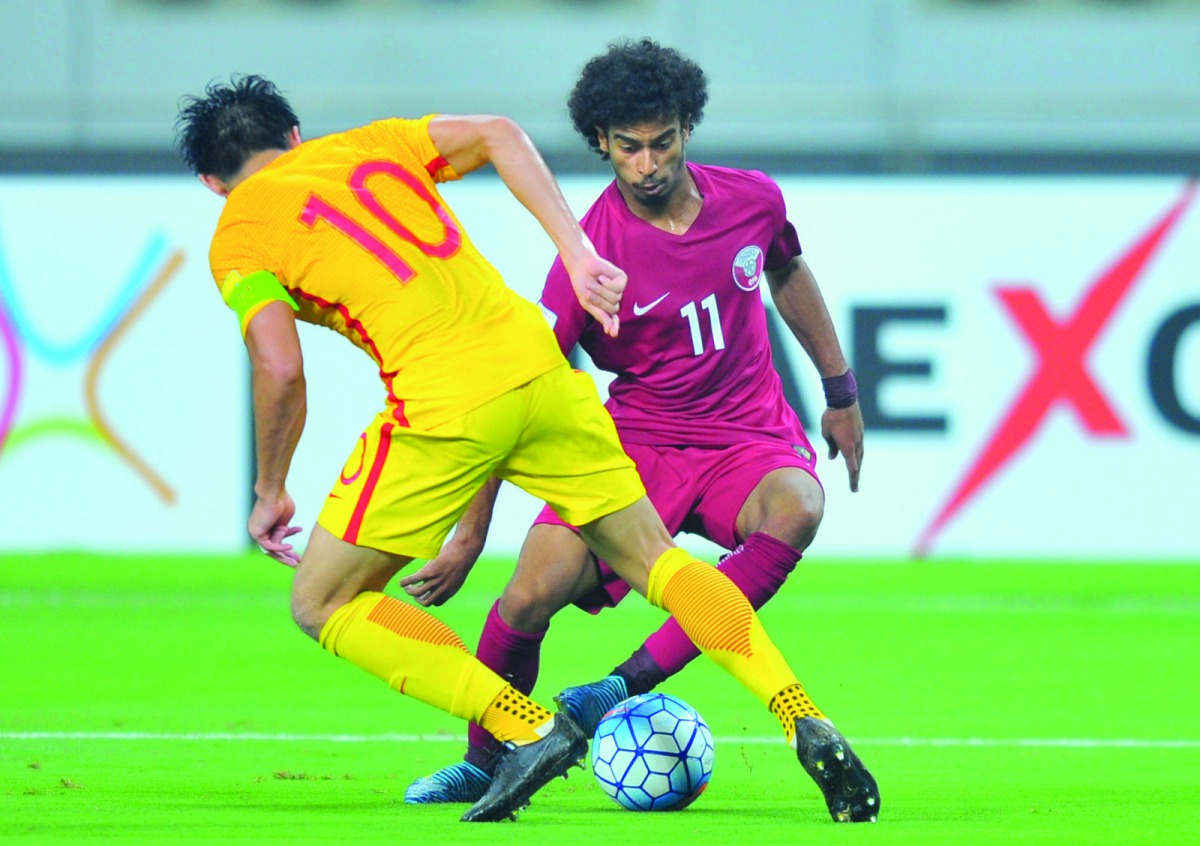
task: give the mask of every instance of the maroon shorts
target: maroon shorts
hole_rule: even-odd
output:
[[[648,495],[671,535],[686,532],[702,536],[730,551],[743,541],[736,533],[737,516],[748,497],[765,475],[779,468],[796,467],[809,473],[819,483],[815,468],[816,456],[809,443],[794,446],[784,443],[759,441],[724,447],[671,447],[623,444],[628,455],[634,460]],[[605,607],[615,606],[631,589],[601,560],[598,564],[601,585],[574,603],[593,615]],[[575,527],[563,521],[547,504],[533,523]]]

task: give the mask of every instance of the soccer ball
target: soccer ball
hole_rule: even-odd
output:
[[[593,773],[604,792],[625,809],[640,811],[680,810],[691,804],[706,788],[713,770],[714,744],[709,728],[697,712],[677,697],[660,693],[649,693],[626,699],[604,715],[596,729],[590,752]]]

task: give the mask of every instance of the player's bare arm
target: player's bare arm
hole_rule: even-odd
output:
[[[301,350],[293,313],[289,305],[282,302],[270,302],[248,322],[245,341],[251,362],[257,462],[257,474],[255,486],[256,502],[249,519],[248,530],[255,542],[272,557],[292,567],[298,563],[298,557],[285,539],[301,530],[291,524],[296,509],[286,490],[287,473],[305,421],[306,411],[306,391]]]
[[[440,606],[454,596],[462,586],[484,548],[501,480],[493,476],[476,495],[459,521],[451,538],[443,547],[439,554],[412,573],[401,578],[399,585],[422,606]]]
[[[816,368],[822,378],[837,377],[847,373],[849,368],[826,305],[812,271],[801,256],[796,256],[785,268],[767,273],[774,302],[781,316]],[[863,443],[864,426],[859,404],[855,402],[844,408],[826,408],[821,419],[821,433],[828,446],[831,461],[840,453],[845,459],[851,491],[857,492],[864,450]]]
[[[554,177],[528,136],[517,124],[508,118],[486,115],[439,115],[429,122],[429,133],[435,147],[457,173],[466,174],[488,163],[492,164],[513,195],[534,215],[550,237],[563,260],[581,305],[602,324],[605,333],[615,338],[619,330],[618,311],[626,280],[624,272],[598,255],[563,197]]]

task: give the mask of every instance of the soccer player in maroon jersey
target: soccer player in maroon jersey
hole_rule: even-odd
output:
[[[823,380],[827,402],[820,429],[831,456],[844,455],[851,490],[857,490],[863,450],[863,425],[852,374],[776,183],[762,173],[689,163],[685,149],[707,99],[704,71],[674,50],[646,41],[616,44],[586,65],[568,102],[575,127],[612,167],[615,178],[583,218],[582,225],[599,251],[628,272],[619,338],[612,338],[578,305],[560,260],[551,268],[540,303],[565,354],[579,344],[599,369],[615,373],[606,405],[668,531],[698,533],[731,551],[718,566],[758,608],[776,593],[812,541],[823,515],[824,493],[815,471],[816,455],[795,413],[787,403],[772,357],[760,285],[769,285],[775,305]],[[576,531],[546,506],[529,531],[516,571],[487,618],[477,656],[521,690],[531,691],[538,673],[540,645],[553,613],[573,602],[594,613],[619,601],[630,589],[590,553]],[[556,699],[590,736],[604,711],[630,696],[649,691],[700,654],[674,620],[669,620],[604,680],[564,690]],[[799,760],[822,789],[834,820],[874,819],[879,803],[875,783],[838,731],[817,727],[820,739],[797,738]],[[483,546],[498,482],[478,498],[440,555],[400,583],[423,605],[439,605],[457,591]],[[474,724],[465,760],[415,782],[406,793],[408,803],[470,801],[487,788],[496,741]]]

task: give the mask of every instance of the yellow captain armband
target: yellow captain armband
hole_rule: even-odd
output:
[[[225,302],[238,316],[242,333],[244,335],[251,319],[264,307],[271,302],[278,301],[288,304],[294,311],[298,311],[299,307],[274,274],[263,270],[243,276],[236,271],[231,271],[225,278],[221,285],[221,293]]]

